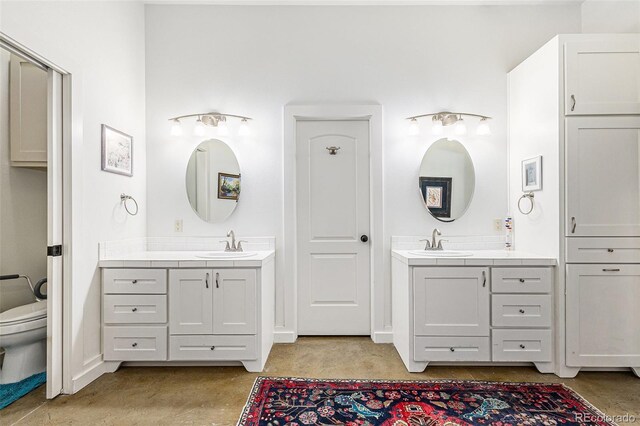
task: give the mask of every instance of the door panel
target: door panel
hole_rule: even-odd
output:
[[[428,267],[414,268],[414,331],[415,335],[434,336],[489,336],[489,288],[488,284],[489,276],[488,268],[459,267],[461,268]]]
[[[370,245],[360,240],[361,235],[369,235],[369,121],[297,121],[297,231],[298,253],[298,334],[315,334],[370,335]],[[340,148],[332,154],[328,147]]]
[[[169,270],[169,300],[170,308],[169,312],[170,328],[170,334],[213,334],[213,286],[211,270],[185,270]]]
[[[637,307],[640,296],[640,265],[602,264],[604,265],[567,265],[567,334],[567,365],[575,367],[591,366],[596,367],[640,367],[640,312]]]
[[[255,334],[257,326],[256,322],[257,302],[256,269],[222,269],[213,271],[214,283],[213,334]]]
[[[638,159],[640,154],[640,117],[619,117],[593,118],[571,117],[566,119],[567,125],[566,158],[566,174],[567,214],[565,227],[567,236],[640,236],[640,168]]]
[[[565,51],[566,73],[565,80],[566,94],[565,107],[567,115],[624,114],[640,114],[640,37],[633,40],[598,42],[570,42],[566,44]]]

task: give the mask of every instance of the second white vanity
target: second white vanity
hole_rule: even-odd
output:
[[[484,250],[454,253],[441,258],[437,253],[430,255],[420,254],[420,250],[397,250],[392,250],[392,288],[394,336],[393,342],[409,372],[421,372],[431,363],[534,363],[541,373],[554,373],[554,287],[555,259],[502,250]]]

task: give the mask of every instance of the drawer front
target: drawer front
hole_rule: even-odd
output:
[[[159,327],[155,326],[149,327],[105,326],[103,329],[104,361],[162,361],[167,360],[167,327]]]
[[[552,268],[492,268],[492,292],[497,293],[547,293],[551,292],[552,284]]]
[[[513,361],[546,362],[552,361],[552,334],[551,330],[538,330],[494,329],[492,332],[492,343],[493,347],[492,356],[492,361]]]
[[[167,323],[167,295],[104,295],[103,301],[104,322],[108,324],[125,324],[129,323],[140,324]]]
[[[257,337],[254,335],[181,335],[179,336],[170,336],[170,350],[169,359],[173,361],[177,360],[184,361],[194,360],[195,361],[218,361],[241,360],[252,360],[257,359]]]
[[[103,269],[103,288],[105,294],[123,294],[165,294],[167,291],[167,272],[163,269]]]
[[[495,327],[551,327],[551,317],[552,299],[550,295],[492,295],[492,325]]]
[[[567,258],[567,263],[640,263],[640,238],[627,238],[622,237],[618,238],[568,238],[566,250]]]
[[[414,337],[414,357],[415,361],[490,361],[490,350],[489,337]]]

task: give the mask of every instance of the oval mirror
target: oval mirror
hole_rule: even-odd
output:
[[[423,203],[432,216],[440,221],[451,222],[461,217],[467,209],[473,196],[475,185],[475,172],[471,158],[467,150],[459,141],[443,138],[433,143],[424,155],[419,172],[419,188]]]
[[[234,153],[227,144],[220,140],[212,139],[200,143],[192,153],[187,166],[186,177],[186,189],[189,202],[193,209],[200,218],[210,223],[222,222],[229,217],[236,207],[239,198],[241,185],[241,176],[238,162]]]

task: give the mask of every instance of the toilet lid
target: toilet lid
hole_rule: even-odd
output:
[[[0,314],[0,324],[5,324],[20,322],[24,322],[46,317],[47,313],[47,302],[44,300],[13,308],[1,313]]]

